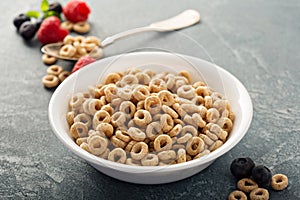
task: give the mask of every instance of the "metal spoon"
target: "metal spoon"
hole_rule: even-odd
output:
[[[115,41],[124,37],[135,34],[143,32],[152,31],[165,32],[177,30],[194,25],[195,24],[200,21],[200,15],[198,11],[192,10],[185,10],[185,11],[171,18],[161,21],[153,23],[148,26],[133,29],[122,32],[114,35],[105,39],[101,42],[101,46],[96,48],[87,55],[89,55],[97,60],[103,56],[103,48],[111,44]],[[42,47],[41,50],[44,53],[57,58],[67,60],[71,60],[75,61],[79,58],[69,57],[64,57],[59,54],[59,50],[63,45],[62,41],[58,43],[54,43],[48,44]]]

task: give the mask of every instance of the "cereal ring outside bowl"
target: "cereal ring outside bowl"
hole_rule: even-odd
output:
[[[147,184],[157,184],[173,182],[189,177],[201,171],[210,165],[218,158],[236,146],[246,133],[252,120],[253,110],[251,99],[246,89],[238,79],[224,69],[204,60],[198,58],[175,53],[157,52],[135,52],[106,58],[95,62],[72,74],[63,82],[58,87],[52,96],[49,105],[49,121],[54,133],[63,144],[66,147],[79,157],[85,160],[95,168],[101,172],[117,179],[132,183]],[[69,133],[69,127],[65,117],[68,110],[68,102],[70,97],[74,94],[86,91],[89,86],[101,83],[109,73],[124,71],[133,66],[143,70],[150,69],[155,72],[169,71],[177,73],[183,70],[190,71],[192,82],[200,81],[204,82],[216,91],[224,95],[228,100],[235,115],[235,119],[232,130],[226,142],[220,147],[214,151],[202,156],[198,159],[171,165],[155,166],[135,166],[118,163],[97,157],[79,147],[74,141]]]

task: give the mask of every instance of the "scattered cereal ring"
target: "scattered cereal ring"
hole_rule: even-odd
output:
[[[78,22],[73,25],[73,30],[78,33],[83,34],[89,32],[90,28],[90,24],[88,22],[84,22],[84,21],[82,22]]]
[[[148,138],[152,140],[154,140],[158,135],[162,134],[162,128],[160,123],[158,122],[153,122],[149,124],[146,129],[146,133]]]
[[[182,85],[182,86],[178,88],[177,93],[178,96],[184,98],[189,99],[193,99],[195,96],[195,91],[194,91],[195,89],[190,85]]]
[[[55,63],[57,60],[58,59],[54,57],[47,54],[43,54],[42,56],[42,60],[44,64],[50,65]]]
[[[239,180],[237,184],[237,188],[244,192],[248,193],[257,188],[258,188],[258,184],[256,182],[249,178],[242,178],[244,179]]]
[[[59,82],[59,81],[58,77],[57,77],[53,75],[47,75],[43,77],[42,81],[43,85],[47,88],[53,88],[57,86],[58,86]]]
[[[228,200],[247,200],[247,197],[245,193],[241,191],[237,190],[236,190],[232,192],[231,192],[228,197]]]
[[[113,134],[113,126],[111,124],[107,123],[101,123],[96,127],[96,131],[100,131],[104,133],[106,133],[104,134],[108,137],[111,137]]]
[[[88,135],[88,127],[86,126],[87,125],[81,122],[76,122],[71,126],[70,130],[70,134],[71,132],[72,137],[76,139],[80,137],[80,138],[83,137],[87,137]]]
[[[155,154],[150,153],[148,154],[143,158],[141,160],[142,165],[145,166],[157,166],[159,162],[158,156]]]
[[[162,151],[157,154],[157,155],[160,160],[160,161],[167,160],[175,160],[177,155],[176,156],[176,152],[173,150],[165,150],[167,151]]]
[[[191,155],[192,156],[194,156],[198,154],[203,151],[205,146],[204,146],[205,144],[203,140],[199,137],[193,137],[187,142],[186,149],[187,153]]]
[[[91,153],[95,155],[99,155],[103,153],[104,153],[107,148],[108,144],[107,139],[104,138],[97,135],[92,135],[88,140],[88,146]]]
[[[73,29],[73,23],[69,21],[65,21],[61,23],[60,26],[61,28],[66,29],[70,31]]]
[[[101,42],[99,38],[94,36],[89,36],[85,38],[82,42],[82,43],[89,44],[94,44],[98,46],[101,46]]]
[[[115,136],[117,135],[113,135],[110,139],[110,140],[113,145],[113,146],[122,148],[123,150],[126,146],[128,144]]]
[[[62,71],[58,76],[58,77],[60,81],[61,82],[62,82],[72,73],[68,71]]]
[[[119,130],[118,129],[115,133],[116,137],[121,140],[127,143],[131,141],[131,137],[129,136],[127,132]]]
[[[144,127],[148,125],[152,120],[151,113],[150,115],[149,111],[145,110],[138,110],[134,113],[134,117],[133,120],[135,124],[141,127]]]
[[[155,114],[160,112],[162,104],[161,103],[160,99],[156,96],[150,96],[145,99],[145,103],[144,104],[145,110],[148,110],[151,114]]]
[[[92,123],[91,119],[89,115],[84,113],[81,113],[75,116],[77,117],[74,118],[74,122],[81,122],[85,124],[86,124],[87,128],[88,126],[89,128]]]
[[[161,126],[163,131],[165,132],[169,132],[174,126],[174,122],[171,116],[167,114],[163,114],[160,119]]]
[[[269,194],[268,190],[261,188],[257,188],[253,190],[250,193],[250,199],[253,200],[268,200],[269,198]]]
[[[155,138],[154,143],[154,150],[158,152],[162,151],[169,150],[172,148],[172,140],[170,136],[168,135],[163,135],[165,134],[161,135],[160,135]]]
[[[272,189],[277,190],[284,190],[288,185],[288,177],[286,175],[282,174],[275,174],[271,179],[271,185]]]
[[[63,70],[63,68],[61,66],[57,65],[53,65],[47,68],[47,74],[50,75],[58,76]]]
[[[158,96],[160,100],[163,105],[169,106],[173,105],[175,100],[174,101],[174,97],[172,93],[166,90],[163,90],[159,92],[158,95]]]
[[[142,141],[146,138],[146,134],[142,131],[141,130],[141,129],[133,127],[130,127],[128,130],[128,135],[133,139],[137,141]]]

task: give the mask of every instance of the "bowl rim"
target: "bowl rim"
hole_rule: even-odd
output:
[[[175,53],[171,53],[183,58],[188,59],[195,60],[199,60],[204,63],[209,65],[213,65],[218,71],[224,73],[236,82],[239,86],[239,91],[242,92],[248,106],[248,113],[245,118],[242,122],[244,122],[244,126],[242,126],[239,134],[235,138],[235,140],[231,140],[230,144],[228,143],[229,139],[219,148],[212,152],[198,159],[172,165],[160,166],[135,166],[113,162],[96,156],[92,154],[87,152],[79,147],[75,142],[71,143],[64,138],[60,130],[55,126],[54,121],[54,117],[51,111],[55,109],[55,98],[66,85],[71,81],[70,77],[76,78],[77,72],[74,73],[67,79],[59,85],[53,94],[50,100],[48,110],[48,118],[52,129],[57,138],[70,150],[75,154],[81,158],[93,164],[108,168],[114,169],[118,171],[128,172],[133,173],[140,173],[156,171],[165,172],[176,171],[201,165],[212,162],[216,159],[229,151],[237,145],[244,136],[249,128],[252,121],[253,115],[253,105],[250,96],[245,87],[236,77],[226,70],[215,64],[199,58],[182,54]],[[125,53],[126,56],[146,56],[150,55],[153,56],[170,55],[166,52],[152,51],[145,51],[143,52],[137,52]],[[82,71],[86,70],[107,60],[116,58],[124,54],[120,54],[114,56],[108,57],[97,61],[86,66]]]

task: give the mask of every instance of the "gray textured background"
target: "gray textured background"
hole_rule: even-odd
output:
[[[155,0],[151,1],[133,0],[87,1],[92,8],[90,19],[92,26],[91,35],[96,35],[102,38],[127,29],[140,26],[175,15],[185,9],[192,8],[199,10],[202,16],[202,22],[195,26],[181,31],[168,34],[148,33],[125,39],[105,48],[106,57],[145,47],[152,47],[210,59],[198,45],[203,46],[209,53],[214,62],[238,77],[248,90],[253,101],[254,109],[254,118],[248,133],[236,147],[202,172],[188,179],[169,184],[149,186],[145,185],[136,185],[118,181],[100,173],[66,149],[52,133],[47,116],[48,102],[53,92],[42,88],[41,79],[46,73],[46,68],[41,61],[40,44],[36,41],[25,43],[12,26],[12,18],[19,13],[38,7],[40,1],[28,0],[19,0],[13,1],[3,0],[0,7],[0,54],[1,58],[0,71],[0,199],[135,199],[226,199],[227,195],[235,188],[235,182],[230,173],[229,166],[233,158],[241,156],[250,156],[258,163],[263,163],[271,168],[274,173],[280,172],[289,175],[290,186],[282,192],[270,192],[271,199],[300,199],[300,155],[299,150],[300,136],[300,103],[299,99],[300,59],[300,0],[283,1],[279,0],[216,0],[212,1],[196,0],[177,1],[167,0],[163,1]],[[69,70],[72,64],[66,62],[58,62]]]

